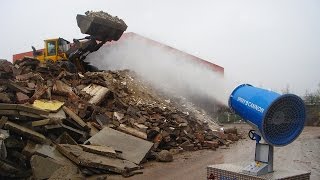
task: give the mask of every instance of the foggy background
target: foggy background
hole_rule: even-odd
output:
[[[247,83],[274,90],[280,92],[288,86],[290,91],[303,96],[306,90],[314,91],[320,81],[319,71],[320,63],[320,1],[314,0],[263,0],[259,1],[241,0],[219,1],[215,0],[185,1],[179,0],[171,1],[167,0],[157,1],[137,0],[139,1],[111,0],[101,1],[95,0],[87,1],[83,0],[69,1],[12,0],[10,1],[2,1],[0,7],[0,58],[12,59],[12,54],[28,51],[31,51],[31,44],[38,48],[43,48],[43,39],[61,37],[69,40],[84,37],[77,26],[75,16],[79,13],[83,13],[88,10],[102,10],[121,18],[129,25],[127,32],[134,32],[207,60],[225,68],[225,77],[236,82],[236,84]],[[208,77],[202,80],[208,80],[207,84],[217,83]],[[176,79],[184,75],[174,74]],[[204,73],[205,77],[210,75]]]

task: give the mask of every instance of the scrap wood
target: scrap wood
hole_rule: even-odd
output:
[[[116,158],[117,157],[117,153],[114,149],[114,148],[108,146],[94,145],[80,145],[83,149],[84,151],[93,153],[105,156],[110,157]]]
[[[101,103],[103,99],[109,91],[109,89],[105,87],[98,85],[94,84],[90,84],[90,85],[86,87],[83,89],[81,90],[91,95],[92,97],[89,101],[89,103],[97,105]]]
[[[4,124],[4,128],[7,129],[27,138],[29,138],[37,142],[42,143],[46,143],[48,142],[47,138],[43,135],[37,132],[20,125],[14,123],[9,121],[8,121]]]
[[[76,122],[82,127],[87,129],[89,128],[87,124],[76,114],[70,109],[66,106],[63,106],[63,109],[66,114],[67,114]]]
[[[117,129],[123,132],[130,134],[134,136],[142,139],[147,140],[147,134],[144,132],[142,132],[134,128],[126,126],[125,124],[119,124],[121,125],[117,127]]]

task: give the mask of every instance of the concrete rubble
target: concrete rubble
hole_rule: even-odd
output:
[[[173,155],[185,151],[191,151],[203,149],[215,149],[223,145],[227,146],[231,143],[241,138],[236,129],[217,130],[210,128],[206,122],[200,121],[191,113],[179,108],[166,97],[162,97],[139,81],[135,74],[127,70],[79,73],[71,73],[55,64],[48,62],[45,67],[36,60],[30,58],[26,58],[13,64],[7,61],[0,61],[0,177],[12,178],[53,179],[61,177],[76,178],[83,178],[94,175],[114,173],[120,174],[126,177],[140,173],[144,162],[154,160],[169,162],[173,160]]]

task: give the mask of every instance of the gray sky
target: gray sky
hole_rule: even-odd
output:
[[[206,1],[202,0],[195,1],[171,0],[154,1],[142,0],[135,1],[113,0],[63,0],[48,1],[34,0],[10,0],[1,2],[0,11],[1,18],[0,31],[0,58],[12,59],[12,54],[31,50],[31,44],[38,48],[43,48],[43,39],[61,37],[70,40],[83,37],[78,28],[75,20],[76,14],[83,13],[87,10],[102,10],[123,19],[129,27],[127,31],[137,33],[200,57],[224,67],[226,77],[240,83],[247,83],[272,89],[279,92],[288,85],[292,92],[303,95],[307,89],[312,91],[316,89],[320,79],[319,73],[320,61],[320,1],[316,0],[261,0],[257,1],[243,0],[210,0]]]

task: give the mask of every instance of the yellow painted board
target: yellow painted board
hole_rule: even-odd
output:
[[[35,100],[33,104],[33,108],[34,107],[44,110],[52,112],[57,112],[64,104],[64,102],[62,102],[55,100],[50,100],[52,101],[48,100],[42,99],[40,100]]]

